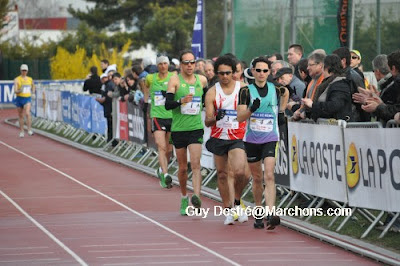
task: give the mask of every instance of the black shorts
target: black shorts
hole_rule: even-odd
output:
[[[202,144],[203,142],[204,129],[199,129],[199,130],[187,131],[181,131],[171,132],[171,137],[173,144],[174,145],[176,149],[182,148],[186,148],[188,145],[193,144]]]
[[[163,131],[170,132],[171,130],[172,119],[153,118],[152,118],[152,122],[151,131],[154,132],[158,130]]]
[[[247,161],[251,163],[260,161],[261,160],[267,157],[275,157],[277,145],[276,141],[272,142],[261,144],[250,143],[246,142],[244,143],[247,155]]]
[[[206,146],[207,150],[216,155],[221,156],[228,154],[229,151],[238,148],[245,150],[244,144],[243,140],[240,139],[236,140],[224,140],[216,138],[211,138],[206,142]]]

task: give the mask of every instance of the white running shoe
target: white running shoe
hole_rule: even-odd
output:
[[[21,138],[25,137],[24,136],[24,131],[20,131],[19,136]]]
[[[34,132],[32,130],[28,130],[28,135],[30,136],[34,135]]]
[[[233,225],[234,223],[234,218],[232,212],[228,212],[230,213],[226,216],[224,223],[224,225]]]

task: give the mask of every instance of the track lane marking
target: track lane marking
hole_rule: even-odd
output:
[[[87,266],[88,264],[84,261],[74,252],[69,248],[62,242],[43,226],[32,217],[14,201],[6,194],[1,190],[0,189],[0,194],[5,198],[29,220],[48,236],[51,239],[56,243],[76,260],[79,264],[83,266]]]
[[[162,224],[150,218],[131,208],[111,197],[99,191],[69,175],[63,172],[28,154],[7,144],[0,140],[0,144],[1,144],[18,153],[23,155],[28,158],[64,176],[82,186],[109,200],[113,202],[123,208],[129,211],[158,226],[176,236],[219,258],[226,262],[236,266],[240,266],[240,264],[235,262],[228,258],[216,252],[185,236]]]

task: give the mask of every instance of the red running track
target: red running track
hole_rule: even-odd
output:
[[[18,129],[4,124],[4,118],[13,116],[15,111],[0,110],[0,141],[0,265],[166,265],[170,264],[213,265],[291,265],[299,264],[316,265],[373,265],[375,262],[283,227],[270,231],[253,229],[252,221],[231,226],[224,226],[222,217],[209,216],[205,219],[199,218],[183,217],[179,215],[180,193],[177,186],[170,190],[162,189],[155,178],[143,173],[117,164],[37,135],[18,138]],[[203,198],[203,207],[213,208],[217,203],[209,199]]]

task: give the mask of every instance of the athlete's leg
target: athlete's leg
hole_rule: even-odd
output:
[[[27,128],[29,132],[31,129],[32,118],[31,117],[31,104],[30,102],[28,103],[24,106],[24,112],[26,116],[27,120]]]
[[[258,162],[249,162],[249,166],[253,180],[252,188],[254,200],[256,206],[262,206],[262,194],[264,189],[263,188],[263,177],[262,166],[260,161],[256,161]]]
[[[275,207],[276,195],[276,191],[274,174],[275,162],[275,157],[268,157],[264,158],[264,165],[265,173],[264,177],[265,185],[265,189],[264,194],[265,192],[266,205],[271,209],[274,205]]]
[[[23,107],[19,107],[17,108],[18,114],[20,129],[20,131],[23,132],[24,130],[24,109]]]
[[[232,201],[230,195],[230,188],[228,185],[228,172],[227,168],[228,158],[227,154],[220,156],[214,154],[214,159],[217,172],[217,178],[218,188],[223,204],[224,208],[228,208],[232,207]]]
[[[176,155],[178,163],[178,178],[180,186],[182,196],[186,196],[187,194],[187,190],[186,188],[188,176],[187,173],[187,148],[183,147],[185,148],[182,148],[176,149]]]
[[[166,142],[166,132],[161,130],[157,130],[153,132],[155,140],[158,150],[158,156],[159,164],[161,168],[163,173],[168,173],[168,158],[167,160],[168,149],[167,144],[168,146],[168,142]]]
[[[202,149],[202,144],[197,143],[193,143],[188,146],[188,147],[190,155],[190,159],[192,172],[192,182],[194,191],[194,195],[195,194],[200,197],[201,184],[202,178],[200,171],[200,161]]]

